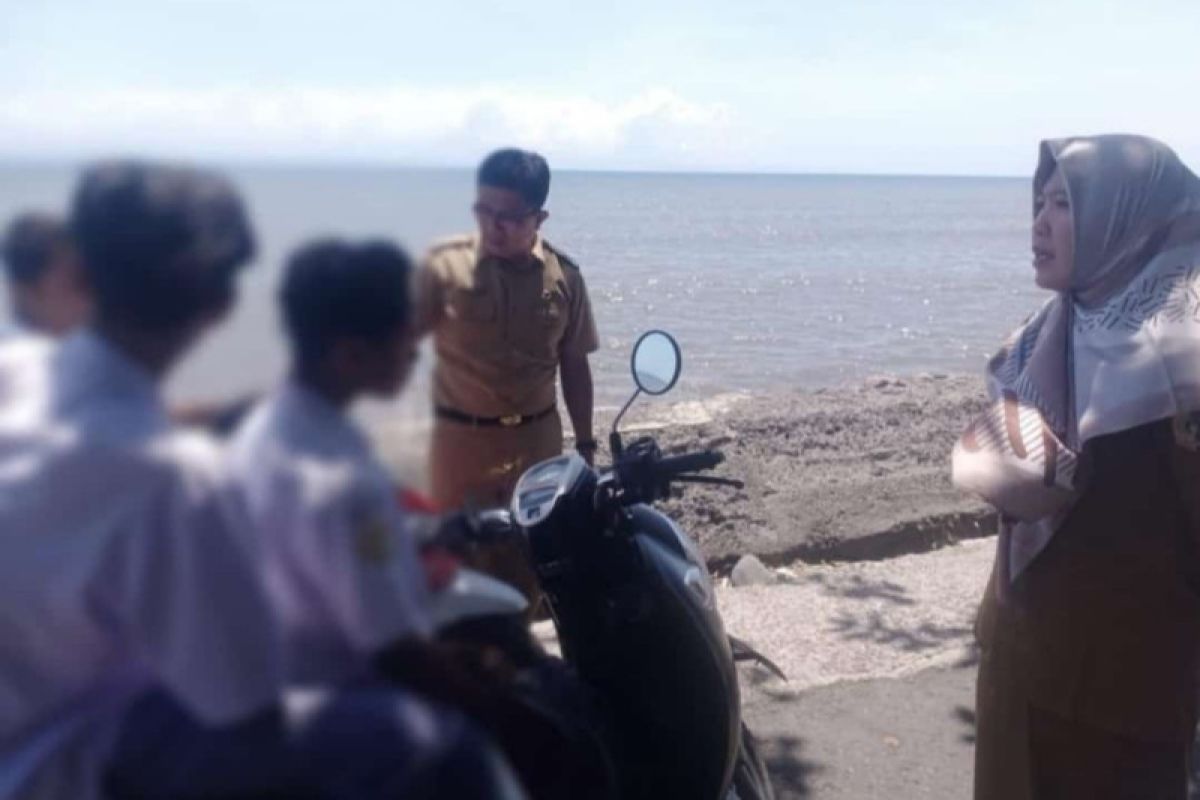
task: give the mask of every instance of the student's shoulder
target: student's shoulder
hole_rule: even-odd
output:
[[[293,447],[277,451],[265,466],[270,472],[268,479],[277,490],[290,496],[303,507],[305,514],[317,517],[340,517],[348,514],[358,515],[362,509],[386,506],[395,502],[395,495],[390,477],[385,469],[371,460],[357,455]]]
[[[198,498],[228,489],[233,481],[227,447],[209,434],[199,430],[176,429],[155,438],[134,454],[145,468],[160,475],[175,484],[189,496]]]

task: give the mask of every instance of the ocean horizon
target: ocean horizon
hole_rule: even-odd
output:
[[[593,360],[599,407],[618,405],[629,391],[628,350],[642,331],[658,327],[675,333],[684,349],[685,370],[675,396],[687,400],[727,392],[756,392],[835,385],[881,373],[976,372],[1006,334],[1042,301],[1029,264],[1029,179],[1011,177],[555,170],[544,236],[582,266],[603,344]],[[246,195],[260,237],[259,257],[243,279],[239,307],[227,325],[191,356],[171,382],[171,393],[183,397],[212,397],[266,388],[283,372],[284,351],[273,300],[280,266],[290,249],[315,236],[383,237],[396,240],[418,256],[432,241],[472,229],[473,169],[356,164],[225,163],[223,168]],[[0,221],[28,208],[64,211],[78,167],[71,163],[0,163]],[[427,413],[429,358],[425,358],[411,390],[399,405],[405,418]]]

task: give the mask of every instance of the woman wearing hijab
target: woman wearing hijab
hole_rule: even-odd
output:
[[[1166,145],[1144,137],[1113,135],[1044,141],[1034,181],[1033,252],[1037,284],[1056,293],[989,362],[987,378],[993,406],[970,426],[954,449],[954,480],[959,486],[980,494],[998,509],[1001,520],[997,560],[976,624],[982,651],[977,693],[976,799],[1185,798],[1187,753],[1195,731],[1200,613],[1200,237],[1200,181]]]

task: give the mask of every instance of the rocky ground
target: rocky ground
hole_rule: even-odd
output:
[[[745,491],[689,486],[680,490],[679,497],[663,507],[696,536],[715,570],[726,572],[740,556],[752,552],[771,566],[801,560],[876,558],[924,549],[995,530],[992,516],[982,503],[955,490],[949,479],[949,453],[957,437],[983,405],[982,386],[978,377],[921,376],[905,378],[879,377],[859,386],[756,397],[724,396],[710,401],[657,407],[651,401],[635,406],[629,417],[630,434],[652,432],[667,452],[712,448],[723,450],[729,460],[716,473],[745,480]]]

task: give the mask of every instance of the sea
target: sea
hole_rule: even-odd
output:
[[[1046,298],[1033,284],[1029,242],[1031,204],[1028,178],[555,172],[543,235],[582,266],[603,346],[593,359],[598,408],[619,406],[630,393],[629,354],[640,333],[663,329],[677,337],[683,353],[683,373],[673,396],[684,401],[729,393],[756,393],[846,384],[885,374],[978,373],[1006,335]],[[203,343],[171,379],[169,393],[181,399],[211,399],[269,388],[284,371],[284,353],[274,293],[287,252],[315,236],[394,239],[416,255],[439,238],[471,230],[472,171],[358,166],[236,166],[224,168],[247,198],[260,241],[259,258],[242,280],[238,309],[225,326]],[[25,209],[65,210],[78,170],[69,166],[0,166],[0,222]],[[427,350],[412,384],[399,402],[373,409],[398,421],[428,418],[430,355]]]

